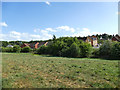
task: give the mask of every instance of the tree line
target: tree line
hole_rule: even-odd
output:
[[[23,44],[24,43],[30,43],[39,42],[43,42],[42,40],[33,40],[35,41],[32,40],[30,41],[1,41],[1,45],[2,47],[6,47],[8,45],[19,45],[19,46]],[[105,41],[103,40],[108,40],[112,39],[112,37],[116,36],[114,35],[110,35],[105,33],[103,34],[96,34],[97,40],[98,38],[98,43],[103,43]],[[54,40],[52,39],[48,39],[50,40],[44,40],[44,42],[45,42]],[[77,37],[78,38],[81,36]],[[54,34],[53,36],[55,36]],[[116,35],[117,35],[117,34],[116,33]]]
[[[78,40],[78,37],[63,37],[57,38],[55,37],[57,36],[53,35],[53,39],[51,41],[49,45],[45,46],[43,45],[37,49],[32,49],[29,47],[27,47],[21,48],[19,44],[17,45],[15,44],[13,48],[11,47],[2,47],[2,52],[16,52],[18,53],[23,52],[27,53],[25,52],[32,52],[36,54],[46,54],[46,55],[48,54],[53,56],[68,57],[81,58],[86,57],[101,58],[116,59],[120,59],[120,42],[114,42],[107,39],[107,37],[111,38],[108,34],[106,38],[106,34],[103,35],[104,38],[101,40],[105,39],[104,40],[101,45],[100,48],[93,48],[90,44],[85,42],[81,40]],[[96,35],[98,38],[99,36],[98,40],[100,38],[99,34],[98,36]],[[15,42],[9,42],[11,43],[15,43]],[[19,42],[16,42],[16,44],[17,43]]]
[[[50,45],[46,46],[42,46],[38,49],[37,49],[36,53],[39,54],[48,54],[54,56],[70,57],[82,57],[80,58],[86,57],[99,58],[114,59],[120,59],[120,42],[116,42],[115,40],[115,42],[107,40],[105,40],[101,46],[99,47],[101,48],[94,48],[88,43],[81,41],[83,40],[78,40],[76,37],[60,37],[62,38],[54,39],[53,41]]]

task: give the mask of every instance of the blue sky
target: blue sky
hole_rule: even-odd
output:
[[[2,37],[0,40],[8,40],[6,41],[15,40],[28,40],[26,41],[33,40],[44,40],[51,39],[54,33],[57,36],[55,37],[68,36],[85,36],[95,34],[101,34],[103,33],[114,34],[118,33],[118,3],[116,2],[69,2],[22,2],[3,2],[2,5],[2,21],[0,25],[2,26]]]

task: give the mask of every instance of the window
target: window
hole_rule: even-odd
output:
[[[92,42],[90,41],[92,40],[88,39],[89,42]]]
[[[93,38],[93,40],[96,40],[96,38]]]

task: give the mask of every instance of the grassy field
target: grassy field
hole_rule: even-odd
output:
[[[37,55],[27,54],[13,54],[3,53],[2,58],[2,78],[3,88],[114,88],[118,87],[118,61],[116,60],[111,60],[113,61],[107,60],[98,59],[78,58],[71,58],[53,57],[41,56]]]

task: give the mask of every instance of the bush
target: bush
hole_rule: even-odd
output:
[[[99,48],[93,48],[92,55],[91,57],[98,58],[99,56]]]
[[[81,51],[80,56],[83,57],[90,57],[90,56],[92,52],[92,46],[88,43],[84,43],[84,42],[79,45],[81,46],[79,46]]]
[[[47,54],[47,46],[42,45],[42,46],[38,48],[37,53],[38,54]]]
[[[57,56],[62,56],[62,49],[65,49],[63,48],[67,46],[67,44],[62,41],[55,41],[55,42],[48,46],[48,52],[50,55]]]
[[[69,53],[70,48],[66,46],[66,47],[61,50],[61,56],[66,57],[70,57],[70,51]]]
[[[14,45],[13,49],[13,53],[14,52],[20,53],[21,49],[22,48],[18,45]]]
[[[11,47],[2,47],[2,52],[13,52],[13,48]]]
[[[70,57],[78,57],[80,54],[80,50],[79,46],[75,43],[74,43],[70,46],[69,51],[70,53]]]
[[[2,52],[6,52],[6,48],[4,47],[2,47],[0,48]]]
[[[120,59],[120,42],[115,42],[112,44],[111,51],[111,57],[115,59]]]
[[[29,52],[31,51],[31,48],[29,47],[25,47],[21,49],[21,52],[26,52],[24,53]]]
[[[104,41],[104,42],[100,47],[100,48],[99,52],[101,57],[109,57],[111,53],[112,43],[111,41]]]

